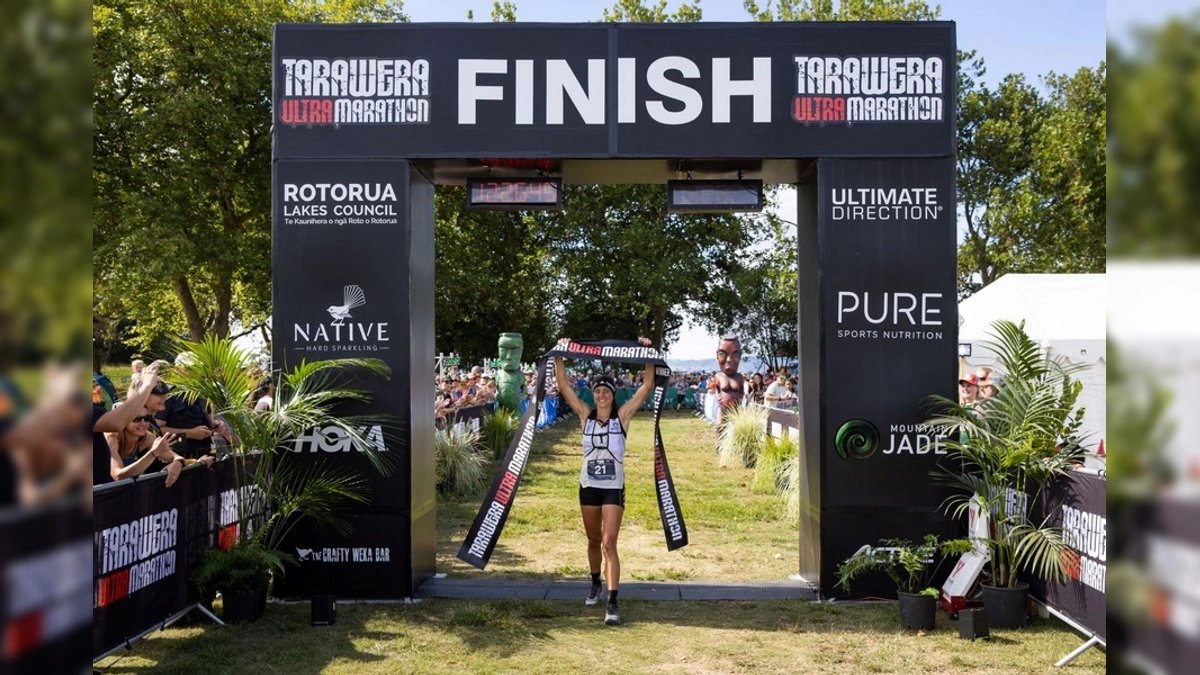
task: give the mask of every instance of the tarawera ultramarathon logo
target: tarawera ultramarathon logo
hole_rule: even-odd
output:
[[[293,126],[360,124],[426,124],[430,122],[429,62],[424,59],[347,58],[329,59],[285,58],[280,60],[282,93],[277,114],[282,123]]]
[[[800,55],[793,58],[796,70],[796,94],[793,99],[791,114],[793,121],[805,124],[906,123],[942,122],[946,116],[945,93],[945,67],[941,56],[830,56]]]

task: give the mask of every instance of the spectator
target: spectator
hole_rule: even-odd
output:
[[[988,369],[987,379],[980,384],[979,389],[979,397],[980,401],[990,399],[998,395],[1000,387],[1004,386],[1004,380],[1003,376]]]
[[[174,434],[156,435],[151,433],[153,416],[143,405],[140,415],[132,418],[122,431],[104,433],[109,448],[110,460],[109,469],[111,478],[115,481],[139,476],[146,472],[158,460],[164,463],[166,475],[166,486],[171,487],[176,481],[184,464],[184,458],[171,450],[170,446],[178,439]]]
[[[977,375],[973,373],[958,380],[959,390],[959,402],[961,406],[973,405],[979,401],[979,379]]]
[[[263,411],[272,409],[275,389],[274,380],[269,376],[265,376],[260,380],[254,393],[252,394],[251,399],[255,411]]]
[[[177,445],[175,451],[188,459],[197,459],[209,454],[213,446],[212,434],[224,432],[223,424],[213,418],[209,411],[208,402],[200,396],[190,403],[181,396],[173,396],[166,401],[165,408],[156,414],[162,431],[185,437],[183,441]],[[176,368],[185,368],[190,362],[191,355],[185,352],[176,359]],[[233,441],[229,436],[225,435],[226,441]]]
[[[766,389],[764,393],[764,399],[765,403],[768,408],[782,408],[781,401],[785,400],[787,396],[786,375],[786,369],[779,369],[776,377]]]
[[[131,376],[140,376],[144,369],[146,364],[142,359],[134,359],[131,363]]]
[[[797,379],[794,375],[787,378],[785,385],[785,392],[784,397],[780,402],[782,407],[795,408],[797,404],[798,398],[796,391],[797,383]]]
[[[990,377],[993,372],[992,368],[984,366],[985,367],[980,367],[976,370],[975,375],[981,388],[988,383]]]
[[[765,396],[766,388],[761,373],[754,373],[750,378],[747,388],[746,396],[748,402],[760,405],[765,403]]]
[[[489,375],[486,374],[481,377],[483,382],[476,400],[482,404],[490,404],[495,403],[498,390],[495,380]]]
[[[4,440],[13,494],[9,499],[27,507],[54,501],[87,486],[88,459],[82,445],[81,431],[86,419],[86,398],[78,393],[78,385],[81,372],[76,368],[64,368],[47,374],[44,392],[33,409],[20,420],[13,419]],[[95,407],[103,414],[107,414],[102,404]]]

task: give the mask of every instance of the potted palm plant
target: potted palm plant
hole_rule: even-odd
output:
[[[306,519],[345,535],[352,529],[342,509],[350,502],[365,503],[370,497],[365,475],[341,463],[290,452],[298,440],[315,430],[335,428],[359,449],[377,471],[386,475],[392,467],[364,431],[388,421],[378,416],[339,415],[339,406],[370,401],[369,393],[352,385],[352,379],[364,375],[387,377],[391,371],[378,359],[335,359],[302,363],[275,375],[275,394],[269,408],[256,411],[250,398],[259,381],[247,353],[227,339],[210,338],[200,342],[180,342],[180,348],[190,353],[186,367],[178,368],[167,377],[183,396],[193,401],[202,396],[212,413],[225,421],[235,440],[228,460],[233,461],[240,494],[253,494],[257,499],[237,499],[237,535],[205,553],[191,576],[206,603],[221,592],[226,613],[245,596],[253,596],[261,614],[269,582],[295,559],[281,550],[281,544],[296,524]]]
[[[975,541],[990,557],[983,583],[983,599],[992,627],[1018,627],[1025,624],[1028,586],[1020,577],[1027,573],[1052,581],[1061,580],[1066,572],[1065,548],[1060,528],[1033,519],[1027,506],[1038,499],[1048,482],[1080,465],[1085,454],[1077,435],[1084,411],[1074,409],[1082,385],[1071,376],[1080,369],[1052,356],[1028,336],[1023,325],[1000,320],[993,325],[992,340],[988,344],[1005,375],[1005,383],[997,395],[979,404],[964,405],[936,396],[935,402],[944,412],[928,420],[927,424],[943,428],[947,436],[943,443],[949,459],[934,471],[935,479],[955,490],[943,505],[949,516],[962,519],[974,505],[989,522],[988,536]]]
[[[937,565],[948,557],[965,553],[972,548],[971,542],[964,539],[939,540],[935,534],[927,534],[922,542],[916,543],[909,540],[893,538],[881,540],[877,547],[863,546],[853,555],[840,563],[837,570],[838,585],[849,594],[853,580],[867,573],[882,571],[896,584],[901,624],[904,629],[932,630],[935,624],[938,589],[930,585]]]

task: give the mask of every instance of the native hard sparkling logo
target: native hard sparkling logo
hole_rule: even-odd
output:
[[[340,304],[329,305],[325,310],[333,321],[327,322],[294,322],[292,336],[295,348],[303,351],[322,352],[357,351],[383,351],[389,348],[388,322],[370,322],[348,321],[355,318],[352,311],[366,304],[366,295],[362,288],[355,284],[344,285]]]
[[[837,454],[843,459],[865,459],[873,455],[879,446],[880,434],[875,425],[867,420],[853,419],[843,423],[836,433],[834,443]]]

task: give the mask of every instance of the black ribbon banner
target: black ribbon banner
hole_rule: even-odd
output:
[[[675,550],[688,544],[687,529],[678,502],[661,436],[660,423],[665,391],[671,371],[657,350],[632,341],[610,340],[563,340],[543,356],[539,364],[535,399],[522,416],[518,430],[505,454],[492,484],[458,554],[458,558],[480,569],[486,567],[506,521],[527,462],[536,426],[537,415],[545,396],[547,379],[554,376],[553,359],[557,357],[580,359],[597,359],[611,362],[655,365],[655,388],[652,400],[654,415],[654,469],[657,500],[668,550]]]

